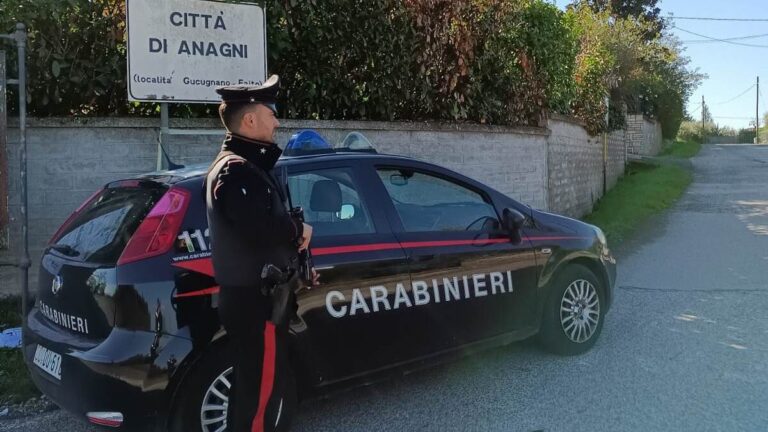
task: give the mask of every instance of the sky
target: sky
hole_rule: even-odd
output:
[[[761,95],[768,95],[768,6],[767,0],[662,0],[658,3],[663,16],[693,17],[761,19],[767,20],[762,22],[714,21],[696,20],[674,20],[673,24],[678,28],[671,29],[685,44],[686,50],[684,54],[691,59],[690,68],[696,68],[708,76],[688,101],[688,112],[700,120],[701,113],[700,106],[703,95],[716,123],[738,129],[751,126],[750,121],[754,122],[755,114],[756,89],[746,90],[755,84],[756,77],[760,76],[760,104],[759,113],[761,126],[764,126],[762,117],[768,110],[768,100]],[[686,42],[706,39],[687,32],[696,33],[713,38],[724,39],[757,35],[765,35],[760,37],[737,40],[733,42],[762,46],[751,47],[722,42],[694,43]],[[563,9],[571,0],[555,0],[555,4]]]

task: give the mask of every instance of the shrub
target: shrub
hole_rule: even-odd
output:
[[[29,41],[27,50],[28,92],[28,112],[32,115],[100,115],[128,113],[132,108],[126,104],[126,57],[124,39],[125,24],[124,3],[117,0],[3,0],[0,4],[0,32],[7,33],[14,31],[16,22],[24,22],[27,26]],[[9,75],[16,76],[16,50],[8,50]],[[9,95],[9,100],[15,100],[15,96]],[[12,87],[11,92],[15,93],[16,89]]]
[[[472,101],[472,119],[481,122],[509,124],[541,125],[542,115],[547,110],[568,113],[570,101],[576,95],[572,77],[577,47],[576,41],[563,19],[563,13],[550,4],[539,1],[527,1],[512,5],[503,2],[484,12],[480,27],[487,32],[483,42],[478,48],[478,57],[474,67]]]
[[[661,119],[665,136],[673,136],[682,117],[682,107],[695,83],[677,46],[648,37],[648,24],[641,19],[619,18],[577,4],[565,14],[546,0],[266,0],[269,72],[281,74],[283,85],[279,106],[281,117],[306,119],[423,120],[469,121],[509,125],[542,125],[548,111],[574,115],[585,121],[591,134],[623,126],[625,103],[631,112],[642,112]],[[3,0],[0,4],[0,32],[12,31],[17,20],[27,23],[29,31],[28,68],[28,112],[35,116],[157,115],[157,104],[127,103],[126,77],[125,0]],[[173,111],[176,116],[216,116],[214,105],[176,105]],[[605,96],[611,96],[610,122],[605,125]]]

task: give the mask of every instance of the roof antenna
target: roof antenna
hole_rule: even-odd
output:
[[[177,164],[172,161],[169,156],[161,142],[160,146],[163,154],[163,155],[168,167],[168,170],[173,170],[180,169],[185,167],[185,165],[181,164]]]

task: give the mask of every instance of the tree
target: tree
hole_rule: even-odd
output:
[[[570,5],[566,16],[581,43],[575,73],[578,96],[573,104],[574,114],[586,122],[591,133],[605,130],[604,119],[605,112],[604,97],[610,93],[611,108],[609,130],[623,127],[622,107],[626,106],[627,112],[647,115],[661,121],[664,138],[674,138],[683,119],[685,103],[704,76],[689,69],[690,60],[684,56],[682,44],[671,35],[663,34],[648,40],[647,35],[654,30],[653,25],[644,19],[623,18],[615,16],[609,6],[607,10],[596,12],[587,1]]]
[[[667,26],[664,20],[661,16],[661,10],[657,5],[659,0],[578,0],[587,4],[596,12],[609,12],[615,17],[626,19],[629,18],[641,18],[650,24],[644,33],[646,39],[651,40],[660,36],[662,31]]]
[[[738,141],[741,143],[751,143],[754,141],[755,135],[755,131],[753,127],[749,128],[740,129],[738,133]]]

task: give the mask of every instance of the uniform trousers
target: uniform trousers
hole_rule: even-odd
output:
[[[259,287],[243,287],[221,286],[218,311],[220,319],[228,335],[234,357],[233,372],[228,405],[227,422],[229,432],[254,432],[287,430],[289,418],[285,415],[289,408],[285,405],[291,401],[288,395],[288,375],[289,369],[286,346],[287,336],[287,325],[277,327],[271,320],[271,302],[269,297],[262,294]]]

